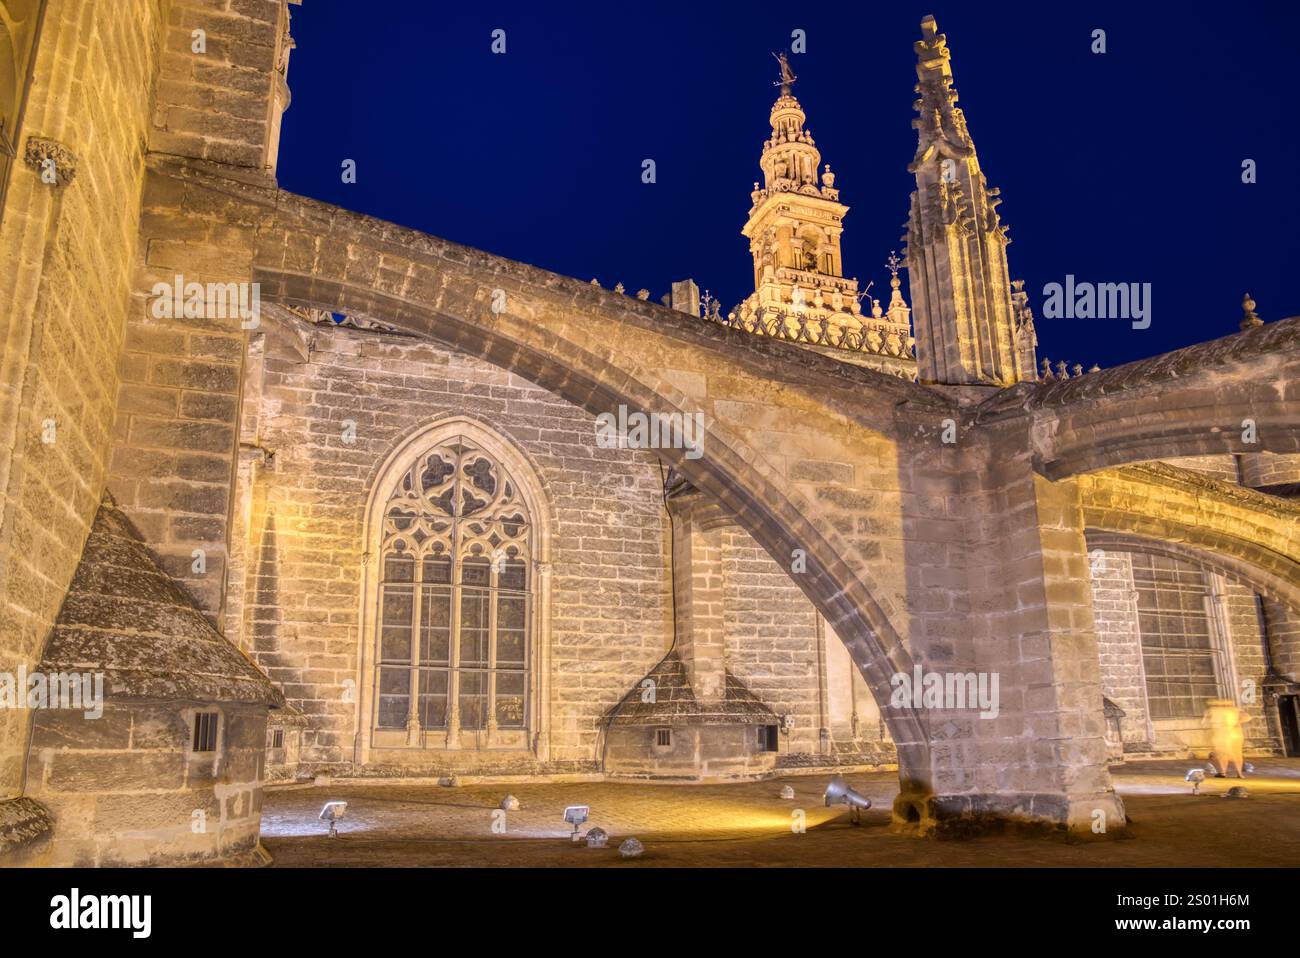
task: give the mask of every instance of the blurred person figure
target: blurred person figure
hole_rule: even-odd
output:
[[[1234,703],[1224,698],[1209,701],[1204,719],[1210,728],[1214,762],[1217,766],[1216,777],[1228,777],[1229,769],[1235,767],[1236,777],[1245,778],[1243,754],[1244,738],[1242,726],[1250,718]]]

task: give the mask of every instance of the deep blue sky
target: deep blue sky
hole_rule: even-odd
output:
[[[766,3],[374,3],[308,0],[293,10],[292,105],[284,120],[279,176],[282,187],[605,286],[648,287],[656,301],[674,279],[690,276],[731,307],[752,290],[751,264],[742,227],[775,92],[773,50],[788,49],[794,28],[806,30],[808,53],[790,58],[799,78],[795,90],[849,212],[844,239],[846,272],[887,289],[885,259],[899,244],[912,187],[914,52],[921,16],[932,12],[948,37],[958,91],[989,183],[1002,187],[1012,276],[1024,278],[1039,320],[1040,356],[1109,366],[1236,331],[1243,292],[1252,292],[1266,321],[1300,314],[1300,108],[1297,104],[1297,4],[1226,4]],[[1042,319],[1043,286],[1069,273],[1084,281],[1153,283],[1152,328],[1138,332],[1122,321]],[[1246,157],[1258,161],[1258,184],[1243,185],[1240,166]],[[1108,53],[1090,53],[1092,29],[1107,30]],[[358,183],[341,183],[343,159],[357,160]],[[658,183],[640,182],[644,158],[656,160]],[[507,54],[492,54],[490,33],[506,30]]]

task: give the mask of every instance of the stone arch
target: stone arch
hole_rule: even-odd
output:
[[[1159,463],[1078,477],[1084,522],[1089,531],[1089,542],[1098,534],[1130,536],[1195,553],[1219,563],[1224,572],[1249,582],[1274,600],[1300,610],[1300,508],[1293,503]]]
[[[863,559],[836,528],[836,517],[813,508],[736,424],[718,413],[723,403],[702,387],[702,373],[672,369],[674,361],[688,356],[705,369],[734,373],[737,381],[781,367],[770,354],[775,351],[801,374],[773,393],[792,415],[805,415],[808,407],[830,408],[840,430],[846,422],[880,430],[882,418],[869,407],[873,392],[880,408],[892,409],[909,401],[934,404],[937,398],[913,384],[741,333],[379,221],[283,193],[275,193],[275,213],[249,211],[258,225],[252,271],[264,301],[366,316],[509,370],[595,415],[619,408],[687,415],[705,409],[704,454],[694,459],[681,450],[658,450],[658,455],[688,481],[714,498],[778,561],[800,548],[807,556],[807,572],[795,581],[840,636],[883,710],[898,748],[905,790],[925,791],[931,778],[929,742],[922,719],[913,709],[887,709],[893,674],[910,672],[912,660],[892,619],[900,614],[878,588]]]
[[[529,729],[531,738],[529,746],[539,760],[545,761],[551,720],[551,693],[549,679],[552,539],[555,519],[540,470],[530,455],[505,433],[471,417],[456,414],[415,427],[396,439],[371,476],[364,515],[365,560],[361,585],[357,688],[355,758],[358,764],[367,764],[372,746],[374,718],[380,543],[384,510],[400,479],[423,454],[454,437],[466,437],[500,463],[515,483],[530,521],[530,562],[535,571],[534,600],[529,614],[531,655],[530,686],[532,691]]]
[[[1300,450],[1300,317],[1267,324],[1229,337],[1096,373],[1024,388],[1021,402],[1033,419],[1032,437],[1039,470],[1052,480],[1142,461],[1235,453],[1294,453]],[[1256,442],[1246,442],[1246,422],[1253,423]],[[1006,405],[1009,397],[994,397],[993,404]]]

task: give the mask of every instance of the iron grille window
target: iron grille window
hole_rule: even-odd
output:
[[[672,743],[672,730],[669,728],[661,728],[656,730],[656,745],[659,747],[671,747]]]
[[[216,751],[219,715],[215,712],[201,712],[195,714],[193,730],[192,751],[196,752],[211,752]]]
[[[282,749],[284,742],[284,733],[283,729],[276,728],[272,732],[271,749]]]
[[[1152,719],[1200,718],[1203,714],[1207,700],[1221,697],[1222,689],[1216,641],[1207,610],[1207,599],[1210,593],[1204,571],[1195,565],[1165,556],[1136,553],[1132,555],[1133,576],[1138,598],[1138,613],[1149,711]]]
[[[465,437],[452,438],[420,457],[401,479],[384,513],[382,583],[380,587],[377,728],[470,731],[527,728],[531,586],[530,519],[515,481],[496,460]]]

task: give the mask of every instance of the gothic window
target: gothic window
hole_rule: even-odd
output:
[[[445,730],[449,741],[460,734],[527,729],[528,716],[531,585],[530,519],[515,481],[493,457],[466,437],[456,436],[417,458],[399,481],[383,512],[378,632],[376,725],[379,730],[407,730],[411,745],[418,734]]]
[[[1207,700],[1222,697],[1222,685],[1218,643],[1207,608],[1210,592],[1204,571],[1195,565],[1169,557],[1134,552],[1132,557],[1149,713],[1152,719],[1200,718],[1203,714]]]

